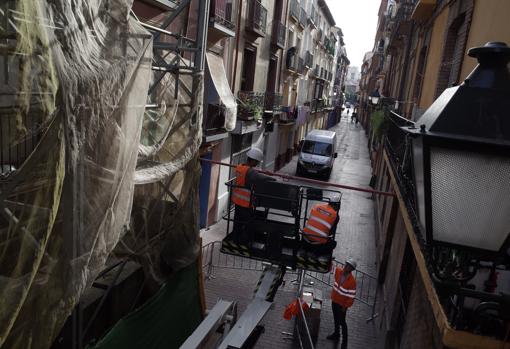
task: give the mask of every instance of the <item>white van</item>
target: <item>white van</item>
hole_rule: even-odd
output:
[[[305,139],[300,142],[298,162],[295,175],[300,176],[307,174],[312,174],[321,176],[329,179],[333,167],[334,161],[337,156],[336,147],[336,132],[324,130],[313,130],[306,135]]]

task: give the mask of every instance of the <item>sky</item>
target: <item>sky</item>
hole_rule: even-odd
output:
[[[378,11],[381,0],[325,0],[335,20],[337,26],[341,28],[344,35],[344,41],[346,45],[347,55],[350,61],[350,66],[355,66],[360,67],[363,61],[363,57],[366,52],[371,51],[373,47],[378,19]]]

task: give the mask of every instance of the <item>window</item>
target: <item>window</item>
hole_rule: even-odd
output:
[[[305,141],[303,145],[302,152],[310,154],[318,155],[323,156],[331,156],[332,150],[332,145],[327,143],[319,142],[309,141]]]
[[[255,73],[256,61],[256,49],[251,47],[247,47],[244,51],[244,59],[241,78],[241,91],[253,91]]]
[[[444,44],[442,61],[440,66],[438,80],[436,88],[436,98],[447,88],[458,83],[463,50],[465,45],[465,39],[461,40],[460,35],[461,29],[465,22],[465,14],[463,13],[452,22],[448,30],[446,40]]]

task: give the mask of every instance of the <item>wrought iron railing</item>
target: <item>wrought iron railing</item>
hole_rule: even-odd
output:
[[[273,23],[272,42],[274,45],[277,45],[284,49],[285,46],[285,31],[286,29],[284,24],[278,21],[274,21]]]
[[[304,27],[306,26],[307,18],[307,14],[304,8],[302,6],[300,9],[299,20],[299,22],[302,27]]]
[[[317,33],[316,40],[321,44],[323,44],[323,33],[322,29],[319,29]]]
[[[203,127],[206,132],[209,131],[219,130],[223,128],[225,124],[225,107],[221,105],[213,104],[208,104],[203,123]]]
[[[296,48],[294,47],[292,47],[287,51],[286,64],[287,69],[292,71],[296,72],[298,67],[298,61],[296,53]]]
[[[303,74],[305,70],[305,66],[304,59],[302,57],[298,57],[297,62],[297,69],[298,73]]]
[[[265,110],[268,111],[278,112],[281,111],[282,107],[282,103],[283,95],[279,93],[267,92],[266,91],[265,98]]]
[[[310,15],[308,18],[308,20],[315,28],[318,23],[318,12],[314,6],[312,6],[311,9]]]
[[[402,194],[409,200],[410,208],[414,213],[416,206],[413,173],[413,163],[411,151],[411,138],[399,127],[406,126],[411,126],[413,122],[404,118],[392,111],[385,109],[385,121],[383,125],[384,129],[384,145],[395,173],[397,177]]]
[[[213,21],[221,24],[226,27],[230,29],[235,29],[235,26],[233,22],[232,13],[232,0],[211,0],[210,5],[210,17]]]
[[[313,66],[313,60],[314,56],[313,55],[310,51],[306,51],[305,56],[305,66],[309,68],[312,68]]]
[[[290,16],[297,20],[299,20],[299,12],[300,8],[297,0],[291,0],[290,7]]]
[[[32,152],[35,148],[41,137],[44,131],[48,125],[38,116],[37,111],[40,110],[40,106],[33,103],[31,113],[21,113],[17,114],[18,110],[14,107],[0,107],[0,175],[5,175],[19,168]]]
[[[267,9],[262,5],[260,0],[248,0],[249,8],[249,16],[247,19],[247,23],[248,29],[259,33],[263,35],[266,33],[267,19]]]

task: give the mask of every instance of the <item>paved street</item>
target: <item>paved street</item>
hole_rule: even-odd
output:
[[[372,275],[375,275],[374,212],[373,202],[369,193],[342,190],[342,204],[339,224],[336,238],[338,245],[334,252],[335,258],[340,261],[353,256],[358,262],[358,269]],[[344,114],[341,122],[332,129],[338,133],[338,157],[335,162],[330,182],[363,187],[367,188],[371,175],[369,156],[366,145],[367,139],[364,131],[360,126],[356,127]],[[218,299],[237,300],[239,314],[243,311],[253,294],[253,290],[261,272],[214,268],[213,274],[215,278],[205,281],[207,307],[212,307]],[[288,273],[285,285],[279,289],[273,306],[261,323],[266,327],[254,348],[289,348],[300,347],[291,338],[281,332],[293,333],[293,321],[287,321],[282,318],[284,307],[295,297],[296,286],[292,281],[297,275]],[[377,342],[375,325],[371,322],[367,324],[366,320],[371,314],[371,308],[360,302],[356,302],[348,312],[347,321],[349,328],[349,348],[375,348]],[[324,297],[319,338],[315,348],[333,348],[337,346],[324,338],[333,331],[333,321],[329,296],[330,288],[316,280],[313,286],[322,289]],[[220,222],[207,230],[201,231],[204,244],[213,241],[220,240],[225,236],[226,223]],[[297,156],[279,172],[295,175]]]

